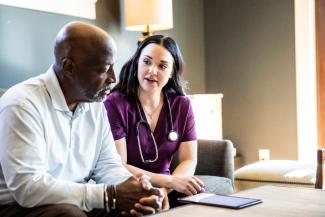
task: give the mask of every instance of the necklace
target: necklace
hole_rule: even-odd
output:
[[[158,103],[160,104],[154,109],[153,110],[150,114],[149,112],[144,109],[146,108],[143,108],[143,110],[148,119],[150,119],[151,122],[153,120],[153,116],[155,115],[158,110],[160,110],[161,106],[162,108],[162,103]]]
[[[143,104],[142,105],[141,100],[140,100],[141,105],[144,113],[147,119],[147,121],[152,131],[153,130],[154,130],[158,120],[157,115],[157,113],[160,113],[160,111],[163,105],[163,97],[162,93],[160,93],[159,100],[158,104],[155,104],[155,100],[153,101],[149,100],[150,96],[148,94],[147,96],[143,96],[144,102],[147,102]],[[139,97],[140,99],[141,99],[141,97]]]

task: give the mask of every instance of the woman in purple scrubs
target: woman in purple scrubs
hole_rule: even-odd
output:
[[[107,112],[117,150],[123,162],[132,174],[144,173],[150,177],[153,185],[161,187],[165,195],[174,190],[174,191],[188,195],[193,195],[202,190],[204,183],[194,176],[197,159],[197,142],[193,112],[189,98],[185,96],[184,89],[185,83],[182,79],[183,71],[183,60],[179,49],[173,38],[156,35],[147,38],[139,45],[134,55],[123,67],[120,73],[118,83],[104,102]],[[179,164],[173,172],[170,171],[170,163],[177,150],[178,152]],[[169,209],[169,202],[166,196],[163,204],[165,209]]]

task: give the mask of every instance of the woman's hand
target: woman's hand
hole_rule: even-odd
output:
[[[170,184],[171,184],[170,188],[187,195],[194,195],[204,187],[204,183],[201,180],[194,176],[171,176],[171,180]]]

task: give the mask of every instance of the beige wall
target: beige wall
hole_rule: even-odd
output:
[[[223,123],[224,137],[233,140],[238,152],[243,155],[243,160],[247,163],[258,160],[258,148],[269,148],[272,159],[298,159],[297,134],[295,80],[294,13],[294,0],[206,0],[204,5],[205,21],[206,75],[206,85],[208,93],[219,92],[224,93],[223,104]]]
[[[173,0],[174,29],[170,31],[167,31],[167,33],[174,37],[177,41],[181,48],[185,62],[185,78],[189,83],[187,93],[205,93],[206,88],[205,85],[205,54],[204,31],[203,0]]]
[[[7,88],[21,81],[44,72],[53,61],[53,42],[56,35],[60,28],[67,22],[79,20],[87,22],[94,23],[104,29],[112,35],[117,43],[118,50],[118,54],[117,62],[115,66],[116,73],[118,73],[121,67],[134,52],[136,48],[137,41],[142,33],[125,31],[124,27],[123,6],[124,0],[98,0],[96,4],[96,10],[97,16],[96,20],[89,20],[76,17],[68,16],[0,5],[0,50],[6,52],[0,52],[0,87]],[[185,79],[189,81],[189,88],[188,93],[197,93],[205,91],[205,79],[204,38],[204,32],[203,1],[191,0],[173,0],[174,24],[174,29],[160,33],[167,34],[175,38],[179,44],[184,56],[186,66]]]

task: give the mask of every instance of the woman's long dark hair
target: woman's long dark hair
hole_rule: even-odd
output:
[[[119,81],[112,91],[119,91],[128,96],[137,96],[137,91],[139,84],[138,78],[137,76],[139,59],[142,51],[146,46],[153,43],[158,44],[162,46],[168,50],[172,56],[174,60],[173,67],[172,76],[167,83],[163,88],[163,91],[169,90],[173,90],[177,95],[185,95],[184,89],[186,84],[183,78],[183,70],[184,64],[182,56],[179,48],[175,41],[172,38],[161,35],[154,35],[147,38],[139,44],[137,49],[133,57],[124,64],[119,75]]]

